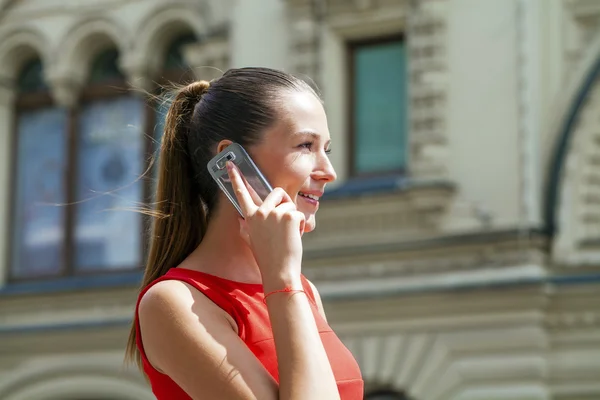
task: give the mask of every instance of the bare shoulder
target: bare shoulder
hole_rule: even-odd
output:
[[[327,321],[327,320],[324,308],[320,294],[317,288],[310,280],[306,278],[306,280],[311,288],[314,295],[317,306],[322,317]]]
[[[171,306],[176,305],[181,302],[191,301],[193,296],[187,285],[183,282],[175,280],[166,280],[154,284],[142,297],[139,308],[141,313],[144,311],[158,307]]]
[[[157,324],[159,328],[170,321],[174,322],[180,326],[185,326],[186,322],[193,324],[199,321],[211,322],[215,318],[226,321],[231,325],[232,318],[223,310],[215,304],[203,294],[187,283],[177,280],[166,280],[157,283],[150,288],[143,296],[140,302],[138,313],[142,328],[147,325],[152,325]],[[236,332],[238,327],[233,327]]]
[[[157,282],[142,297],[138,311],[142,342],[146,356],[153,367],[171,378],[193,399],[275,399],[277,391],[276,383],[241,339],[231,323],[233,319],[221,308],[198,290],[184,282],[173,280]],[[215,382],[228,382],[216,385]]]
[[[155,284],[141,297],[139,308],[139,313],[141,316],[147,314],[151,315],[159,309],[172,308],[177,309],[181,306],[185,306],[190,304],[198,297],[190,287],[184,282],[176,280],[165,280]]]

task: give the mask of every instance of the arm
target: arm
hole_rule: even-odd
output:
[[[276,347],[279,368],[280,388],[279,393],[280,399],[340,399],[335,379],[318,331],[315,319],[307,295],[303,293],[295,294],[274,294],[267,301]],[[265,283],[265,293],[286,286],[298,289],[303,289],[299,278],[295,283],[278,284],[271,287]]]
[[[274,299],[275,294],[267,301],[279,363],[280,387],[238,336],[226,313],[201,293],[180,281],[164,281],[153,286],[142,298],[138,312],[144,347],[148,359],[155,368],[171,377],[192,399],[213,400],[221,399],[242,400],[279,400],[316,398],[323,399],[339,399],[334,377],[320,339],[307,297],[303,294],[287,295]]]
[[[279,399],[277,384],[254,355],[236,333],[234,323],[228,318],[228,314],[201,293],[181,281],[164,281],[156,284],[142,298],[138,312],[143,344],[147,358],[154,367],[171,378],[193,399],[204,400],[229,399],[234,400],[257,399],[274,400]]]

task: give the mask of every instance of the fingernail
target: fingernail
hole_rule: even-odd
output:
[[[227,161],[226,164],[226,166],[227,170],[231,171],[233,168],[233,163],[231,161]]]

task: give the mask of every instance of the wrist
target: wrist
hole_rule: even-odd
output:
[[[267,292],[288,288],[294,290],[302,289],[303,288],[301,279],[300,274],[286,273],[279,273],[262,277],[264,291]]]

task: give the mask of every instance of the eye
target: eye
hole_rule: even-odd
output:
[[[325,153],[329,155],[330,153],[331,155],[332,150],[333,149],[329,148],[325,150]]]
[[[304,143],[297,147],[303,148],[307,148],[305,149],[311,150],[313,145],[313,142],[306,142]]]

